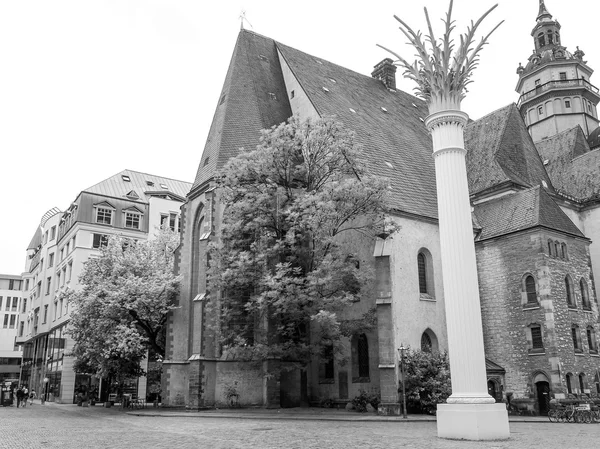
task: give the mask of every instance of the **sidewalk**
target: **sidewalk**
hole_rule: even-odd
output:
[[[220,409],[211,409],[196,411],[181,409],[159,408],[151,408],[127,411],[127,415],[140,416],[217,418],[267,420],[302,420],[335,421],[378,422],[435,422],[437,417],[430,415],[410,415],[405,419],[401,416],[384,416],[373,414],[334,409],[309,407],[303,408],[270,409],[258,408]],[[509,416],[509,422],[534,422],[549,423],[548,417],[543,416]]]

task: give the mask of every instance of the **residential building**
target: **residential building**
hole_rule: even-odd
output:
[[[386,59],[377,64],[370,78],[247,30],[240,31],[194,183],[182,208],[182,236],[177,267],[184,280],[179,297],[179,307],[170,313],[163,381],[163,403],[194,409],[223,402],[227,385],[237,384],[241,403],[268,406],[293,406],[325,399],[346,402],[363,390],[379,390],[382,401],[381,413],[398,413],[398,347],[446,350],[447,344],[432,142],[423,122],[429,112],[423,100],[396,89],[394,61]],[[597,118],[598,89],[590,82],[591,72],[580,49],[570,54],[560,40],[560,28],[542,1],[533,34],[535,51],[526,67],[519,68],[518,101],[468,124],[465,130],[468,181],[473,209],[473,226],[478,268],[489,393],[498,400],[510,400],[531,411],[544,414],[551,397],[600,394],[600,358],[598,354],[598,303],[594,280],[600,276],[599,221],[600,175]],[[218,336],[206,324],[220,308],[205,308],[207,244],[218,240],[222,210],[214,174],[242,148],[256,148],[261,130],[280,124],[295,114],[303,119],[333,116],[356,133],[367,172],[390,179],[392,216],[401,230],[390,238],[370,240],[358,235],[347,241],[363,265],[374,269],[377,285],[372,295],[347,309],[341,318],[347,321],[375,307],[378,329],[356,335],[344,342],[350,363],[331,367],[323,379],[318,358],[303,368],[274,379],[264,377],[261,369],[222,354]]]
[[[21,276],[0,274],[0,381],[0,385],[12,384],[13,386],[17,384],[19,380],[22,354],[22,349],[20,345],[16,343],[16,338],[20,329],[19,312],[23,306],[21,287],[23,281]]]
[[[70,314],[69,305],[64,299],[62,293],[68,289],[79,290],[78,278],[87,259],[99,256],[102,247],[106,244],[110,235],[117,234],[136,240],[146,240],[156,234],[162,224],[166,223],[177,233],[180,227],[179,209],[191,185],[185,182],[129,170],[124,170],[80,192],[69,206],[64,210],[53,209],[45,215],[28,248],[28,259],[25,276],[25,296],[28,301],[21,319],[25,322],[23,335],[19,337],[19,342],[24,345],[24,360],[22,377],[37,390],[47,394],[48,400],[64,403],[73,403],[76,398],[76,393],[82,385],[96,388],[102,398],[108,393],[107,384],[85,373],[76,373],[73,369],[74,358],[68,355],[74,344],[67,332]],[[128,386],[143,398],[146,393],[145,378],[142,377]]]

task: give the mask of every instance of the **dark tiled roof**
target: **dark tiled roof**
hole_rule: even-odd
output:
[[[485,358],[486,370],[487,374],[503,374],[505,373],[505,369],[501,366],[499,365],[487,358]]]
[[[537,148],[542,158],[546,161],[546,169],[556,189],[572,197],[582,200],[600,194],[600,148],[591,151],[581,128],[578,126],[536,143]]]
[[[588,144],[591,149],[600,148],[600,127],[598,127],[589,134],[587,141]]]
[[[363,155],[368,171],[388,178],[392,187],[391,206],[396,209],[429,217],[437,217],[436,187],[431,138],[422,120],[428,115],[427,107],[422,100],[401,91],[392,92],[380,81],[278,43],[278,48],[295,76],[321,116],[333,116],[356,133],[357,141],[362,145]]]
[[[542,226],[566,233],[584,237],[581,232],[543,188],[537,186],[476,205],[474,213],[483,229],[477,240],[483,240],[538,226]]]
[[[180,197],[185,198],[191,188],[191,184],[187,182],[172,179],[143,173],[130,170],[124,170],[84,190],[85,192],[94,193],[116,198],[120,198],[125,197],[133,191],[135,195],[132,194],[129,198],[143,202],[147,202],[152,195],[147,195],[146,192],[160,192],[165,193],[170,192]],[[129,177],[129,182],[123,179],[124,176]],[[150,186],[148,182],[153,183]],[[166,186],[166,189],[161,186]]]
[[[467,169],[470,192],[473,196],[498,184],[508,181],[526,187],[530,187],[542,184],[543,180],[552,191],[552,184],[545,170],[540,157],[521,117],[514,103],[489,114],[469,124],[465,130],[465,146],[468,150],[467,157]]]
[[[271,127],[285,121],[292,115],[275,44],[273,40],[242,29],[239,35],[212,123],[192,189],[202,184],[211,178],[217,169],[221,169],[230,158],[238,154],[240,148],[254,149],[259,142],[260,130]]]

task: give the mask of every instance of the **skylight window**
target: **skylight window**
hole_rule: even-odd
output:
[[[165,184],[161,183],[160,186],[162,189],[168,189],[168,186]]]
[[[323,86],[322,88],[325,92],[329,92],[329,89],[328,88]]]
[[[149,186],[154,186],[154,182],[149,180],[146,180],[146,184]]]
[[[416,108],[417,108],[417,105],[414,103],[412,103],[412,106]]]
[[[318,60],[315,60],[317,63],[322,65],[323,64],[322,61]]]
[[[386,161],[383,162],[387,165],[385,166],[387,166],[392,169],[395,167],[390,163]]]
[[[384,112],[388,112],[388,111],[385,107],[381,107],[381,110]]]
[[[331,78],[328,79],[333,83],[337,83],[337,81],[335,79]]]
[[[419,116],[419,120],[422,122],[424,122],[424,119],[420,117]]]
[[[131,182],[131,180],[129,176],[127,175],[122,175],[122,177],[123,181],[127,182]]]
[[[259,56],[259,60],[260,59],[267,62],[270,60],[264,55],[260,54]]]
[[[277,100],[277,97],[275,93],[271,92],[268,93],[268,94],[271,99],[273,100]]]
[[[355,113],[356,113],[356,110],[352,109],[354,108],[349,108],[350,112]]]

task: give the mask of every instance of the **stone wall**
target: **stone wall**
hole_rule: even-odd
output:
[[[536,398],[535,383],[546,378],[550,385],[550,395],[563,393],[565,389],[565,376],[567,372],[579,373],[586,372],[590,384],[600,364],[598,356],[589,352],[585,330],[586,325],[593,325],[597,333],[598,307],[593,294],[588,246],[589,241],[542,228],[538,228],[477,243],[476,247],[486,356],[506,370],[504,393],[513,393],[514,398]],[[523,281],[526,274],[531,274],[536,282],[538,304],[528,304]],[[588,282],[592,311],[583,311],[578,285],[582,276]],[[529,325],[541,325],[544,349],[540,351],[533,351]],[[566,243],[569,257],[563,258],[548,254],[548,240]],[[576,309],[567,307],[565,280],[567,273],[574,281],[574,292],[577,299]],[[571,332],[571,324],[578,324],[582,332],[583,352],[575,354]]]

